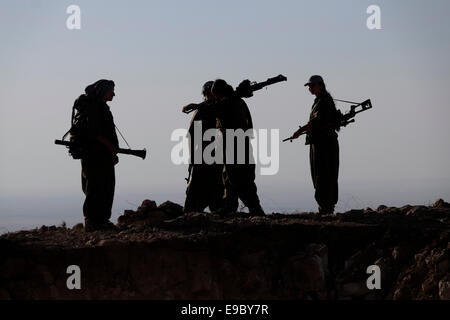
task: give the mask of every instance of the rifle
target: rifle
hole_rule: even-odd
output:
[[[335,101],[352,104],[350,111],[344,114],[342,114],[341,110],[337,110],[336,121],[336,126],[335,124],[336,129],[340,129],[341,127],[345,127],[351,123],[354,123],[356,114],[357,114],[370,109],[373,107],[370,99],[360,103],[342,100],[334,99]],[[292,136],[282,141],[285,142],[289,141],[291,142],[296,139]],[[302,132],[300,136],[309,133],[307,132]]]
[[[266,87],[280,82],[287,81],[287,77],[280,74],[276,77],[270,78],[263,82],[258,83],[256,82],[252,82],[248,79],[241,82],[236,89],[234,93],[234,97],[244,98],[248,98],[252,97],[254,92],[262,89]],[[187,115],[195,110],[190,110],[185,112]],[[205,104],[210,103],[214,103],[210,101],[202,102]]]
[[[119,154],[123,154],[130,155],[142,158],[144,160],[146,157],[146,149],[140,150],[125,149],[119,148],[118,151]],[[68,147],[73,147],[77,145],[72,142],[60,140],[55,140],[55,144],[58,145],[62,145]]]

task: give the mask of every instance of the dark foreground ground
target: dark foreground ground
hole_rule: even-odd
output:
[[[180,206],[168,202],[158,206],[147,199],[137,211],[127,211],[119,218],[118,231],[85,233],[79,224],[73,228],[57,227],[43,227],[34,230],[7,234],[0,237],[0,299],[265,299],[450,299],[449,253],[450,249],[450,205],[441,200],[431,207],[417,206],[355,210],[335,216],[317,217],[307,213],[291,215],[274,214],[266,217],[247,218],[239,214],[225,219],[207,214],[182,215]],[[67,269],[72,264],[81,268],[81,290],[68,290],[66,283],[68,278]],[[381,273],[381,290],[367,289],[367,268],[372,265],[380,266]]]

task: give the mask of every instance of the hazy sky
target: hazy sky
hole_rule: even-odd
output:
[[[375,108],[358,116],[357,123],[343,129],[340,134],[341,157],[339,210],[385,204],[400,205],[408,203],[426,204],[441,197],[450,200],[450,152],[449,148],[450,90],[450,2],[446,0],[420,1],[349,1],[213,1],[97,1],[1,0],[0,5],[0,150],[0,226],[17,227],[32,219],[39,222],[82,221],[81,207],[80,164],[68,157],[66,150],[53,144],[69,127],[71,106],[87,85],[101,78],[113,79],[116,83],[116,98],[110,105],[117,124],[134,148],[147,148],[150,157],[146,160],[123,156],[116,171],[117,183],[114,216],[126,208],[134,209],[144,198],[184,202],[186,166],[173,166],[170,156],[174,143],[169,140],[173,130],[186,127],[191,119],[179,111],[184,104],[201,100],[201,86],[207,79],[224,78],[235,87],[242,79],[261,81],[281,73],[288,77],[288,82],[272,86],[247,100],[256,128],[280,129],[281,138],[287,137],[301,124],[307,122],[313,98],[303,85],[311,74],[321,74],[335,98],[361,101],[371,97]],[[256,177],[260,197],[266,210],[314,210],[315,205],[309,167],[309,151],[303,140],[280,145],[280,169],[277,175]],[[376,3],[381,9],[382,30],[368,30],[366,7]],[[76,3],[81,9],[81,30],[68,30],[66,7]],[[345,111],[347,105],[337,105]]]

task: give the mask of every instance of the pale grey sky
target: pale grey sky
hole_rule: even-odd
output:
[[[289,136],[298,125],[307,121],[313,98],[303,86],[310,74],[322,74],[334,98],[360,101],[371,97],[375,109],[359,115],[356,123],[342,130],[340,135],[341,157],[339,210],[383,204],[429,203],[440,197],[450,200],[449,102],[450,66],[450,2],[445,0],[423,1],[367,1],[363,0],[325,1],[104,1],[1,0],[0,5],[0,129],[0,226],[15,228],[26,223],[19,219],[59,223],[63,218],[67,221],[81,221],[80,164],[67,156],[66,149],[52,145],[68,128],[73,101],[87,85],[101,78],[113,79],[116,83],[116,99],[110,104],[118,126],[135,148],[147,147],[149,154],[147,161],[122,156],[117,171],[115,217],[125,208],[132,208],[145,198],[184,202],[186,166],[174,166],[170,160],[172,130],[187,127],[190,118],[179,111],[184,104],[200,100],[201,84],[210,79],[223,78],[235,86],[243,79],[260,80],[283,73],[289,81],[260,92],[247,102],[252,112],[256,128],[279,129],[282,138]],[[274,176],[257,176],[259,193],[266,210],[313,210],[315,206],[309,169],[308,150],[302,141],[280,145],[280,172]],[[70,31],[66,27],[66,8],[72,4],[80,5],[82,29]],[[373,3],[381,7],[382,30],[368,30],[366,8]],[[349,106],[337,105],[344,110]]]

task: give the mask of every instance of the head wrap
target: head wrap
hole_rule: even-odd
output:
[[[211,90],[213,94],[217,94],[217,93],[225,97],[229,97],[229,96],[233,95],[234,91],[233,87],[228,84],[225,80],[221,79],[216,79],[218,80],[215,80],[211,89]]]
[[[102,79],[86,87],[85,92],[88,97],[101,101],[105,99],[106,95],[111,91],[114,90],[115,84],[113,81],[109,80]]]
[[[214,81],[209,81],[205,83],[202,88],[202,95],[206,97],[207,95],[211,94],[211,90],[214,83]]]

